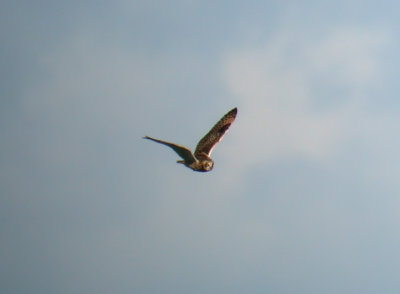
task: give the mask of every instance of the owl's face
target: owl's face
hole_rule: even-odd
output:
[[[202,163],[203,170],[205,171],[209,171],[213,169],[214,162],[211,160],[204,160]]]

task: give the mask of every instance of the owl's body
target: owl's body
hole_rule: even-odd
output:
[[[173,149],[183,160],[178,160],[177,163],[181,163],[195,171],[203,172],[207,172],[213,170],[214,163],[210,156],[211,153],[216,144],[220,141],[235,119],[237,114],[237,108],[234,108],[221,118],[214,126],[199,142],[195,150],[194,154],[186,147],[173,143],[161,140],[146,136],[144,138],[154,141],[158,143],[163,144]]]

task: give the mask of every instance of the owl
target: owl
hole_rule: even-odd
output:
[[[194,153],[192,153],[190,149],[184,146],[169,142],[157,139],[147,136],[142,138],[150,140],[165,145],[173,149],[183,160],[179,160],[176,162],[186,166],[194,171],[203,172],[207,172],[212,170],[214,166],[214,162],[210,156],[212,151],[217,143],[221,141],[224,135],[234,121],[236,117],[237,113],[237,108],[234,108],[224,115],[203,138],[199,141],[197,145]]]

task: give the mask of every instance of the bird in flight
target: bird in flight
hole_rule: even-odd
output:
[[[147,136],[143,137],[144,139],[148,139],[158,143],[163,144],[173,149],[183,160],[178,160],[177,163],[183,164],[187,167],[195,171],[202,172],[207,172],[212,170],[214,165],[214,161],[210,157],[212,151],[217,143],[220,142],[226,132],[234,121],[236,117],[237,113],[237,108],[234,108],[224,115],[203,138],[199,141],[193,154],[189,148],[173,143],[157,139]]]

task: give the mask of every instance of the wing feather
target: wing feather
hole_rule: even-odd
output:
[[[186,147],[173,143],[157,139],[147,136],[144,137],[144,139],[148,139],[153,141],[167,146],[171,148],[188,164],[190,164],[196,161],[195,157],[194,156],[190,150]]]
[[[213,127],[199,142],[194,153],[195,157],[198,158],[205,155],[210,156],[211,153],[216,144],[221,141],[224,135],[234,121],[236,117],[237,113],[237,108],[234,108],[222,117]]]

